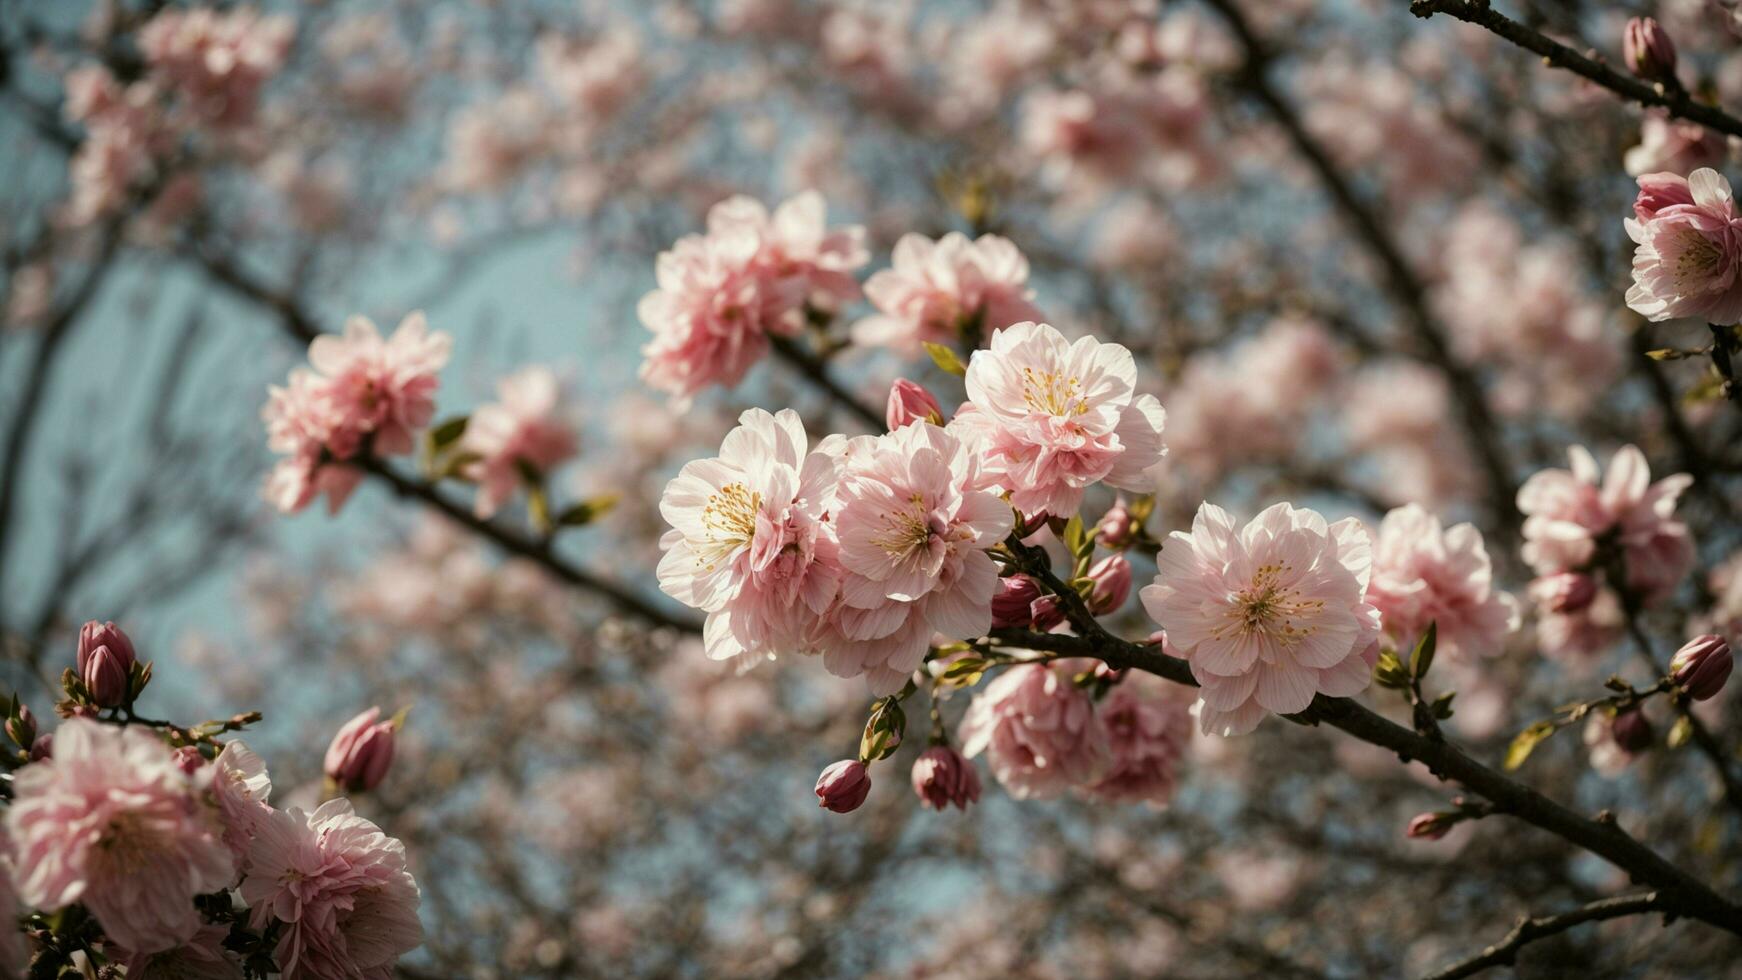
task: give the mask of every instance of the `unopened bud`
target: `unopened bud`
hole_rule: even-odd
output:
[[[1692,700],[1703,701],[1712,698],[1723,689],[1733,669],[1733,656],[1729,644],[1721,636],[1706,634],[1689,641],[1672,657],[1670,671],[1673,680]]]
[[[373,706],[344,725],[334,738],[325,756],[324,770],[327,777],[348,792],[366,792],[378,786],[389,770],[394,755],[395,727],[393,720],[379,721],[380,709]]]
[[[5,727],[8,738],[21,749],[29,749],[36,740],[38,728],[36,720],[27,705],[20,704],[16,715],[7,719]]]
[[[815,786],[815,792],[819,799],[819,805],[836,813],[846,813],[857,809],[867,798],[871,785],[868,768],[857,760],[842,760],[824,768]]]
[[[34,741],[29,750],[29,758],[31,762],[38,762],[52,757],[53,743],[53,733],[41,733]]]
[[[937,745],[928,749],[914,763],[911,774],[912,786],[924,805],[939,812],[952,804],[964,811],[968,804],[979,800],[981,791],[980,780],[973,764],[953,748],[943,745]]]
[[[991,601],[993,628],[1029,628],[1033,623],[1032,604],[1044,594],[1040,586],[1032,577],[1018,574],[1001,579]]]
[[[923,421],[940,426],[945,423],[940,404],[923,386],[903,378],[892,383],[886,409],[886,423],[890,431],[896,431],[915,421]]]
[[[172,755],[175,764],[186,773],[191,775],[198,771],[205,763],[205,759],[196,747],[189,745],[177,748]]]
[[[1409,821],[1406,830],[1406,836],[1411,839],[1428,840],[1437,840],[1443,838],[1457,821],[1455,814],[1443,812],[1426,812],[1417,815]]]
[[[1640,709],[1634,708],[1617,714],[1611,722],[1611,737],[1618,746],[1632,756],[1645,751],[1651,747],[1653,740],[1653,728]]]
[[[121,660],[129,672],[137,658],[135,649],[129,637],[114,622],[100,622],[92,620],[84,624],[79,633],[76,658],[76,670],[81,679],[85,677],[89,660],[99,647],[107,647],[113,656]]]
[[[1598,585],[1591,575],[1578,572],[1563,572],[1535,579],[1529,586],[1529,594],[1544,610],[1559,614],[1574,614],[1587,608],[1597,599]]]
[[[1086,600],[1090,610],[1097,615],[1105,615],[1116,611],[1122,607],[1128,599],[1132,585],[1132,569],[1130,563],[1121,555],[1115,554],[1103,559],[1088,570],[1087,577],[1093,585]]]
[[[1623,37],[1623,57],[1628,69],[1643,80],[1674,82],[1677,62],[1677,54],[1672,40],[1656,19],[1649,17],[1632,17],[1625,25]]]
[[[120,707],[128,702],[130,693],[132,659],[115,653],[107,646],[97,646],[85,662],[81,679],[93,703],[102,708]]]
[[[1129,508],[1124,499],[1120,498],[1102,517],[1097,527],[1097,534],[1102,544],[1108,548],[1121,549],[1129,545],[1134,537],[1135,523]]]

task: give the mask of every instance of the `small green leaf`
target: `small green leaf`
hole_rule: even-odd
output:
[[[1508,771],[1516,770],[1525,762],[1539,744],[1554,734],[1559,728],[1551,721],[1540,721],[1529,726],[1515,737],[1508,749],[1504,762],[1504,768]]]
[[[899,748],[905,732],[905,714],[898,699],[894,697],[884,697],[875,703],[862,735],[859,757],[862,761],[869,762],[887,758]]]
[[[924,342],[924,347],[934,362],[940,369],[959,377],[965,376],[966,368],[957,354],[953,349],[945,345],[932,342]]]
[[[1684,715],[1676,720],[1667,736],[1666,743],[1670,749],[1676,749],[1686,744],[1692,737],[1693,729],[1690,717]]]
[[[1086,551],[1092,554],[1093,544],[1093,539],[1087,532],[1080,515],[1073,515],[1067,522],[1061,536],[1062,541],[1075,559],[1080,559]]]
[[[1408,677],[1394,651],[1382,650],[1374,670],[1374,679],[1380,686],[1390,689],[1404,689],[1408,687]]]
[[[584,526],[591,523],[611,510],[620,499],[620,495],[615,493],[607,493],[575,503],[563,510],[557,520],[558,526]]]
[[[1430,622],[1426,630],[1415,646],[1411,659],[1411,675],[1418,680],[1425,678],[1432,665],[1437,644],[1437,622]]]
[[[454,443],[464,435],[469,422],[469,416],[459,416],[447,420],[437,425],[430,430],[428,436],[431,447],[438,451]]]
[[[1453,691],[1441,695],[1432,702],[1431,710],[1435,718],[1439,720],[1445,720],[1451,718],[1453,714],[1452,702],[1457,692]]]

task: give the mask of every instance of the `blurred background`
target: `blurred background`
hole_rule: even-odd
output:
[[[0,677],[45,715],[82,620],[120,620],[156,665],[153,714],[204,718],[262,709],[256,736],[283,797],[313,793],[330,733],[365,706],[412,707],[393,773],[359,808],[407,843],[423,891],[428,943],[403,968],[408,977],[1363,977],[1423,974],[1499,939],[1521,914],[1586,902],[1626,886],[1616,870],[1520,824],[1479,820],[1435,842],[1404,839],[1408,818],[1451,797],[1426,771],[1358,743],[1272,720],[1248,738],[1198,738],[1171,808],[1009,800],[994,784],[967,813],[922,810],[901,782],[917,745],[904,747],[863,810],[841,817],[818,810],[810,786],[821,766],[853,753],[869,695],[808,662],[774,664],[740,676],[708,660],[654,580],[661,487],[686,460],[711,454],[742,408],[795,406],[816,434],[866,431],[817,378],[878,409],[897,375],[918,379],[953,405],[960,385],[922,355],[849,343],[862,303],[807,337],[800,363],[777,359],[680,409],[637,379],[655,257],[734,192],[774,204],[808,188],[825,195],[831,224],[862,223],[876,270],[901,234],[999,233],[1027,255],[1036,303],[1061,329],[1125,343],[1168,413],[1169,464],[1151,530],[1179,530],[1204,499],[1246,515],[1277,499],[1371,521],[1410,500],[1483,529],[1503,585],[1522,593],[1515,488],[1573,446],[1640,445],[1658,473],[1696,476],[1681,508],[1701,546],[1697,576],[1649,622],[1665,655],[1688,633],[1742,624],[1742,416],[1719,401],[1704,360],[1654,362],[1645,350],[1703,344],[1701,323],[1645,324],[1625,307],[1633,174],[1714,166],[1734,175],[1734,146],[1630,105],[1474,28],[1410,15],[1404,0],[495,2],[356,0],[207,7],[239,74],[218,105],[147,70],[138,37],[154,18],[204,4],[0,0],[0,453]],[[557,537],[553,553],[610,590],[573,582],[375,479],[339,514],[278,515],[263,500],[266,389],[306,359],[306,334],[361,312],[388,329],[414,309],[455,338],[437,418],[493,400],[497,379],[531,363],[557,372],[582,450],[552,481],[557,500],[622,495],[607,516]],[[1609,807],[1671,859],[1734,891],[1742,825],[1692,752],[1619,753],[1601,730],[1569,732],[1539,748],[1521,777],[1587,814]],[[1491,761],[1519,729],[1634,667],[1613,620],[1571,639],[1527,622],[1501,657],[1440,667],[1458,693],[1452,733]],[[1626,4],[1522,0],[1510,15],[1617,63],[1624,18],[1654,12],[1681,47],[1684,85],[1742,111],[1742,47],[1734,9],[1719,0]],[[1742,977],[1742,949],[1708,929],[1639,916],[1532,945],[1520,976]],[[1153,629],[1134,600],[1115,622],[1134,638]],[[527,536],[519,502],[495,521]]]

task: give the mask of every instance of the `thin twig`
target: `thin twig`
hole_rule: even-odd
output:
[[[1570,71],[1624,98],[1649,107],[1662,108],[1671,115],[1732,136],[1742,137],[1742,121],[1716,107],[1697,101],[1681,87],[1647,82],[1617,71],[1601,61],[1581,53],[1493,10],[1486,0],[1410,0],[1410,12],[1424,19],[1439,13],[1482,27],[1502,38],[1541,56],[1550,65]]]
[[[1513,965],[1522,947],[1538,940],[1564,932],[1582,924],[1649,913],[1662,910],[1657,892],[1648,892],[1643,894],[1615,897],[1594,902],[1568,912],[1537,917],[1525,917],[1499,942],[1470,957],[1429,975],[1425,980],[1460,980],[1492,967]]]

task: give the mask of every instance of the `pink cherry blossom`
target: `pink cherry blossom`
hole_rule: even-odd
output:
[[[1279,502],[1240,529],[1223,509],[1206,503],[1199,508],[1191,533],[1174,532],[1159,554],[1157,581],[1140,592],[1145,608],[1189,662],[1200,688],[1199,721],[1204,732],[1228,735],[1253,731],[1267,712],[1287,714],[1303,711],[1318,693],[1347,697],[1367,687],[1380,625],[1379,612],[1365,597],[1372,567],[1372,541],[1359,521],[1351,518],[1331,525],[1318,513]]]
[[[1640,193],[1635,217],[1624,221],[1628,234],[1637,245],[1633,263],[1633,285],[1626,294],[1628,307],[1654,321],[1694,316],[1716,324],[1734,324],[1742,320],[1742,221],[1728,181],[1714,170],[1701,168],[1685,178],[1669,173],[1649,174],[1639,177]]]
[[[985,687],[971,703],[959,729],[964,755],[972,759],[986,752],[994,776],[1012,796],[1022,800],[1058,797],[1075,787],[1092,784],[1107,772],[1112,760],[1106,732],[1096,718],[1095,705],[1088,692],[1074,685],[1071,678],[1091,665],[1088,661],[1062,661],[1049,664],[1025,664],[1011,667]]]
[[[342,464],[366,449],[379,456],[409,453],[415,448],[414,432],[427,424],[433,413],[438,374],[451,353],[451,337],[428,329],[423,313],[411,313],[386,340],[368,319],[357,315],[347,321],[343,336],[322,335],[310,343],[309,356],[313,370],[294,369],[286,387],[272,387],[261,415],[268,429],[268,448],[284,456],[266,482],[266,496],[281,512],[299,511],[324,492],[331,511],[337,512],[361,478],[356,469]]]
[[[895,693],[919,666],[934,632],[956,640],[982,636],[992,625],[991,601],[998,584],[998,568],[984,550],[999,544],[1012,530],[1013,515],[1008,504],[983,489],[974,454],[945,429],[918,421],[890,434],[855,438],[841,447],[843,467],[834,517],[840,543],[839,562],[844,571],[839,602],[830,621],[834,634],[819,642],[826,669],[844,678],[863,674],[873,694]]]
[[[989,350],[975,351],[965,377],[968,400],[948,428],[970,443],[983,460],[984,485],[1011,492],[1011,505],[1025,513],[1073,514],[1080,505],[1083,489],[1096,482],[1138,492],[1154,490],[1156,468],[1166,451],[1160,437],[1166,415],[1155,397],[1136,393],[1135,361],[1125,347],[1087,337],[1071,342],[1050,325],[1024,322],[993,333]]]
[[[220,812],[224,828],[223,839],[239,860],[245,859],[249,844],[260,821],[270,814],[271,781],[263,760],[239,739],[227,743],[214,761],[211,788]]]
[[[718,457],[690,462],[666,487],[659,509],[672,528],[659,542],[664,554],[657,571],[661,589],[681,602],[708,613],[704,634],[708,655],[717,660],[735,660],[746,666],[779,654],[806,651],[834,601],[842,575],[835,562],[836,542],[828,517],[836,491],[838,460],[820,447],[807,452],[807,437],[797,413],[787,408],[776,415],[751,408],[725,438]]]
[[[952,804],[959,810],[965,810],[969,803],[978,802],[981,794],[981,783],[975,766],[955,750],[946,745],[934,745],[926,750],[914,763],[910,776],[912,785],[922,804],[934,810],[942,811]]]
[[[0,916],[4,916],[5,926],[0,928],[0,975],[8,977],[22,977],[26,975],[32,953],[32,946],[23,930],[17,927],[16,922],[22,911],[15,882],[15,871],[10,858],[0,858]]]
[[[168,747],[145,727],[121,727],[73,717],[56,729],[53,758],[25,766],[14,778],[14,800],[5,817],[17,859],[17,887],[25,905],[50,911],[81,902],[99,922],[107,938],[136,953],[155,953],[191,939],[201,926],[193,896],[223,890],[233,883],[237,864],[223,841],[217,809],[203,800],[201,783],[176,764]]]
[[[1187,688],[1150,675],[1133,673],[1120,682],[1096,705],[1096,718],[1111,752],[1111,762],[1102,778],[1085,788],[1085,794],[1095,799],[1124,803],[1144,802],[1159,808],[1168,804],[1178,783],[1178,774],[1192,738],[1191,706],[1193,699]]]
[[[1569,451],[1571,470],[1547,469],[1534,474],[1518,491],[1518,508],[1525,516],[1523,558],[1540,575],[1584,569],[1599,558],[1599,540],[1612,540],[1621,552],[1626,568],[1626,585],[1644,602],[1654,602],[1673,590],[1692,567],[1695,551],[1687,526],[1675,517],[1676,500],[1693,480],[1686,474],[1676,474],[1652,483],[1646,458],[1631,444],[1616,452],[1605,478],[1588,450],[1574,445]]]
[[[134,980],[237,980],[243,976],[241,958],[224,946],[230,927],[219,924],[203,924],[191,938],[168,949],[143,954],[130,951],[123,947],[109,950],[113,958],[125,968],[125,976]]]
[[[348,978],[386,976],[399,957],[422,944],[423,934],[417,911],[421,895],[407,868],[404,846],[355,813],[347,800],[335,798],[308,814],[299,809],[276,811],[262,823],[248,853],[249,872],[239,891],[250,909],[250,926],[262,930],[275,920],[283,925],[280,939],[272,954],[284,980],[344,980]]]
[[[825,205],[820,195],[809,191],[783,203],[771,214],[758,201],[741,196],[724,200],[709,210],[707,234],[686,235],[656,259],[657,289],[640,300],[639,317],[655,338],[643,348],[642,380],[685,401],[709,384],[736,385],[766,350],[768,333],[790,336],[804,327],[807,307],[830,313],[859,295],[852,271],[868,261],[860,226],[829,229],[825,223]]]
[[[471,415],[461,442],[462,449],[479,457],[464,467],[461,474],[479,484],[474,510],[481,517],[493,516],[522,483],[522,469],[528,467],[544,477],[577,453],[577,439],[572,425],[561,416],[561,390],[553,371],[535,364],[511,375],[498,382],[499,402],[480,407]]]
[[[336,733],[325,754],[322,772],[336,785],[350,792],[367,792],[378,786],[388,773],[393,759],[398,725],[395,719],[381,721],[379,707],[371,707],[352,718]]]
[[[1728,145],[1724,137],[1700,124],[1671,118],[1660,112],[1652,111],[1645,114],[1642,121],[1640,143],[1626,151],[1623,157],[1623,168],[1628,175],[1636,177],[1663,171],[1687,175],[1700,167],[1715,167],[1721,165],[1728,155]]]
[[[894,248],[891,268],[873,274],[864,286],[865,295],[879,312],[853,326],[854,342],[864,345],[886,345],[910,355],[919,353],[921,341],[955,346],[966,336],[978,337],[1023,321],[1038,320],[1042,314],[1032,303],[1033,291],[1027,287],[1029,263],[1013,243],[993,234],[971,240],[953,231],[936,241],[914,233],[903,235]]]
[[[173,85],[203,122],[227,126],[244,125],[253,119],[260,90],[282,67],[294,37],[295,24],[285,15],[262,15],[247,7],[224,12],[200,8],[181,10],[171,8],[158,13],[139,33],[139,45],[149,67]]]
[[[1366,598],[1379,609],[1385,633],[1402,649],[1411,649],[1430,623],[1436,624],[1437,648],[1453,658],[1466,660],[1500,654],[1506,636],[1517,629],[1522,618],[1516,598],[1494,587],[1492,566],[1479,530],[1467,522],[1445,529],[1438,518],[1415,503],[1390,511],[1381,522],[1374,549],[1373,574]]]

